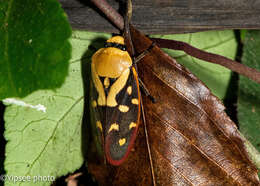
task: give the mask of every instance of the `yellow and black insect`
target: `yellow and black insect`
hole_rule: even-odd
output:
[[[138,77],[136,68],[129,54],[126,50],[123,36],[115,36],[107,40],[104,48],[99,49],[92,57],[91,72],[92,76],[91,89],[91,104],[90,102],[93,117],[92,121],[95,125],[98,131],[99,140],[102,145],[106,160],[113,165],[120,165],[127,157],[134,143],[138,129],[140,117],[140,104],[141,96],[140,94]]]

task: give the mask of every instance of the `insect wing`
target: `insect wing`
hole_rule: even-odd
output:
[[[105,151],[106,157],[109,163],[113,165],[120,165],[127,157],[134,143],[137,133],[139,124],[140,116],[140,93],[137,73],[134,67],[131,67],[129,75],[127,80],[124,86],[120,92],[116,96],[116,100],[118,104],[114,107],[106,107],[106,117],[107,125],[106,130],[104,134],[105,142]]]
[[[93,142],[95,143],[99,157],[102,158],[104,157],[104,153],[103,148],[104,150],[104,144],[103,127],[102,123],[104,123],[105,119],[105,107],[103,106],[99,106],[97,102],[98,98],[98,93],[94,85],[93,81],[91,81],[90,86],[90,108],[91,126],[91,131],[93,138]]]

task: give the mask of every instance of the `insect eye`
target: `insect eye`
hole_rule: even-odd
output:
[[[106,42],[104,46],[105,48],[112,47],[117,48],[123,51],[126,51],[126,46],[122,44],[118,43],[108,42]]]

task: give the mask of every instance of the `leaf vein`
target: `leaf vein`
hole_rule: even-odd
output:
[[[48,145],[51,140],[54,136],[59,124],[70,112],[78,103],[83,100],[83,96],[81,97],[77,100],[75,102],[62,116],[57,122],[57,123],[51,135],[47,141],[43,148],[39,154],[34,160],[31,165],[30,168],[26,174],[27,176],[31,170],[36,162],[44,152]]]

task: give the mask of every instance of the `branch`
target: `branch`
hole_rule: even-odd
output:
[[[192,46],[187,43],[179,41],[163,39],[155,38],[150,39],[158,44],[157,45],[161,48],[166,48],[176,50],[181,50],[192,56],[206,61],[209,62],[221,65],[231,70],[247,77],[257,82],[258,83],[260,83],[260,72],[255,69],[254,69],[242,64],[227,58],[223,56],[207,52],[196,48]]]
[[[96,7],[97,7],[106,15],[108,19],[112,22],[121,30],[123,30],[124,25],[124,21],[121,15],[112,7],[108,4],[106,0],[91,0],[92,3],[96,5]]]

